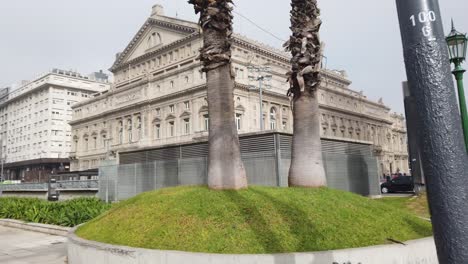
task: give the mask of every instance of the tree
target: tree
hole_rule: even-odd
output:
[[[204,45],[200,51],[200,59],[203,64],[203,71],[206,72],[209,114],[209,140],[208,169],[208,186],[213,189],[240,189],[248,187],[245,169],[240,154],[240,147],[235,119],[234,100],[234,76],[231,67],[232,23],[232,0],[189,0],[189,4],[194,4],[195,14],[201,13],[199,23],[202,29]]]
[[[322,47],[319,36],[319,31],[321,26],[320,11],[317,6],[317,0],[291,0],[291,23],[292,36],[285,46],[292,54],[292,70],[288,73],[289,77],[290,88],[288,92],[288,96],[292,96],[293,106],[294,130],[292,148],[292,157],[288,180],[290,186],[313,187],[327,186],[325,172],[322,157],[320,134],[320,128],[319,107],[317,95],[317,91],[320,85],[320,73],[322,54]]]

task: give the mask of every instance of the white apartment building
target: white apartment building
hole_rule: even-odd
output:
[[[17,89],[9,91],[7,95],[0,100],[0,134],[5,171],[5,179],[23,180],[27,181],[34,178],[38,171],[52,171],[60,166],[67,167],[69,162],[68,158],[71,150],[71,127],[68,123],[72,120],[72,105],[92,97],[93,94],[109,90],[109,83],[101,79],[97,81],[81,75],[77,73],[55,69],[31,82],[25,83]]]
[[[76,170],[96,169],[105,158],[119,159],[118,153],[193,142],[208,137],[209,114],[207,104],[206,78],[201,71],[202,65],[197,59],[203,40],[197,23],[165,16],[162,6],[155,5],[150,16],[139,30],[123,52],[119,53],[111,70],[116,81],[108,92],[73,106],[71,169]],[[408,159],[405,124],[402,115],[392,114],[390,108],[383,103],[370,100],[361,92],[350,89],[351,82],[343,71],[323,70],[324,79],[319,91],[319,99],[321,114],[321,134],[322,138],[373,145],[381,173],[408,172]],[[236,34],[233,37],[232,58],[232,67],[236,74],[235,103],[237,127],[241,135],[260,131],[260,121],[264,124],[265,130],[292,134],[292,115],[289,98],[285,96],[289,88],[284,75],[290,68],[290,54]],[[269,66],[272,79],[264,93],[261,114],[258,89],[251,87],[259,83],[249,81],[249,66]]]

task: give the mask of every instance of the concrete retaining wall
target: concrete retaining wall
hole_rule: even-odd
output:
[[[0,219],[0,225],[3,226],[21,229],[36,232],[43,233],[51,235],[63,236],[67,236],[70,231],[72,228],[44,224],[30,223],[23,222],[23,221],[7,219]]]
[[[433,238],[429,238],[407,242],[406,245],[387,245],[364,248],[320,252],[262,255],[230,255],[195,253],[172,251],[152,250],[110,245],[81,239],[71,232],[69,236],[68,251],[68,263],[73,264],[112,264],[116,263],[123,264],[184,264],[188,263],[193,264],[378,264],[394,264],[398,263],[411,264],[438,264],[435,246]]]

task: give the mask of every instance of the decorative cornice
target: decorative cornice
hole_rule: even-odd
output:
[[[283,62],[284,63],[290,63],[291,56],[287,53],[264,44],[248,38],[244,36],[237,34],[233,34],[233,43],[253,50],[264,55],[274,58]]]
[[[202,85],[196,86],[188,89],[170,94],[163,96],[151,99],[139,101],[133,104],[128,105],[117,108],[115,108],[100,113],[96,113],[96,115],[83,117],[77,120],[73,120],[68,123],[71,125],[76,125],[87,122],[94,119],[99,118],[103,118],[111,115],[116,113],[126,111],[134,108],[156,103],[168,101],[179,97],[184,94],[193,92],[206,91],[206,85],[204,84]]]
[[[113,65],[109,70],[113,72],[120,67],[121,62],[124,60],[139,41],[149,27],[154,25],[159,26],[176,31],[184,33],[191,34],[197,32],[197,28],[187,26],[180,24],[172,23],[165,21],[158,20],[153,18],[148,18],[146,21],[124,50],[119,56],[116,60]],[[163,49],[174,43],[170,43],[172,44],[167,45],[162,48]],[[148,53],[147,55],[152,53]]]

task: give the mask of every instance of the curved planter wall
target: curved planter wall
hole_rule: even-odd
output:
[[[406,245],[387,245],[353,249],[320,252],[262,255],[231,255],[196,253],[143,249],[120,246],[116,246],[85,240],[78,237],[73,232],[69,234],[68,252],[68,263],[73,264],[165,264],[272,264],[391,264],[399,263],[410,264],[437,264],[438,262],[433,238],[429,238],[407,242]]]

